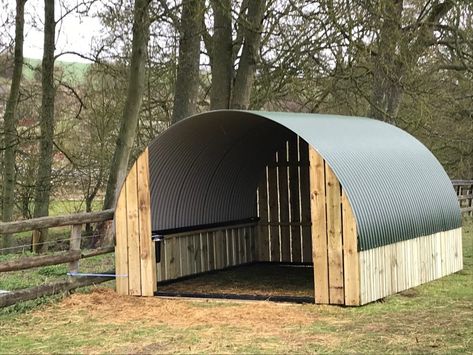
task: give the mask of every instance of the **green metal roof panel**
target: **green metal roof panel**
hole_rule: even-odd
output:
[[[165,230],[245,219],[256,216],[255,192],[259,179],[259,175],[276,150],[294,133],[300,136],[319,152],[331,167],[342,185],[352,206],[357,224],[359,250],[365,250],[417,237],[461,227],[461,217],[458,201],[449,178],[440,164],[428,149],[412,136],[398,128],[382,122],[366,118],[326,115],[222,110],[209,112],[193,116],[174,125],[157,137],[149,146],[152,230]]]
[[[427,148],[411,135],[396,127],[383,122],[367,118],[327,115],[264,112],[252,112],[289,128],[304,139],[319,152],[331,167],[345,190],[352,206],[357,221],[359,250],[365,250],[417,237],[457,228],[461,226],[461,215],[457,197],[448,176],[439,162]]]

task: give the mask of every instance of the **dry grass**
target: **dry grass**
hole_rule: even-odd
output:
[[[302,305],[265,302],[198,300],[123,297],[116,295],[111,289],[97,288],[88,293],[77,293],[57,302],[22,313],[0,313],[0,353],[238,353],[311,353],[315,352],[352,353],[473,353],[473,222],[469,220],[464,231],[464,253],[465,269],[460,272],[400,294],[389,297],[383,301],[356,308],[347,308],[332,306]]]

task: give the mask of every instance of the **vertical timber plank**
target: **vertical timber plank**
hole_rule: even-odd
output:
[[[313,254],[311,224],[312,223],[311,216],[311,191],[309,173],[309,146],[303,139],[299,138],[299,154],[300,164],[299,168],[300,186],[301,222],[302,244],[301,246],[302,250],[302,262],[313,262]]]
[[[344,304],[343,273],[343,262],[341,212],[341,195],[340,184],[332,170],[326,163],[325,166],[326,188],[327,223],[329,279],[329,292],[331,304]]]
[[[277,172],[277,168],[274,160],[268,167],[268,176],[269,208],[270,224],[269,228],[270,232],[270,261],[275,262],[280,261],[280,246],[279,242],[280,238],[279,231],[279,222],[278,199],[278,189]]]
[[[264,172],[259,184],[258,191],[258,197],[259,219],[260,217],[258,228],[257,242],[256,244],[258,256],[258,261],[269,261],[269,223],[268,208],[267,173],[267,169],[265,166]]]
[[[140,255],[141,269],[141,296],[153,296],[157,286],[156,274],[155,249],[152,241],[151,240],[151,221],[150,202],[149,179],[149,164],[148,149],[147,147],[137,160],[137,178],[138,200],[139,224]]]
[[[301,220],[300,215],[299,186],[299,166],[298,147],[298,137],[294,134],[289,141],[289,156],[288,160],[289,164],[289,179],[290,211],[290,222],[291,244],[292,255],[291,256],[292,261],[297,263],[302,261],[301,248],[301,228],[300,224]]]
[[[291,246],[289,220],[289,211],[288,170],[287,147],[287,141],[283,148],[278,151],[278,179],[279,201],[279,211],[280,233],[281,255],[281,262],[291,262]]]
[[[129,295],[141,295],[141,272],[140,249],[139,226],[139,213],[138,202],[137,179],[137,168],[136,163],[132,166],[125,183],[126,187],[127,213],[128,250],[129,270]]]
[[[208,242],[207,237],[208,233],[201,233],[200,235],[201,255],[201,263],[202,267],[201,268],[201,272],[204,272],[209,271],[209,261],[208,246]]]
[[[356,221],[349,201],[344,191],[342,191],[342,203],[343,233],[343,254],[344,260],[343,265],[344,269],[345,305],[349,305],[352,306],[360,304],[360,280],[359,261],[357,249],[357,242]]]
[[[126,184],[124,184],[120,193],[115,210],[115,233],[116,237],[115,256],[115,271],[117,275],[124,275],[116,278],[116,289],[118,294],[123,295],[129,295],[128,280],[129,280],[128,273],[128,251],[127,222],[126,199]]]
[[[314,271],[315,302],[322,304],[329,304],[329,286],[328,273],[326,219],[325,182],[324,162],[320,155],[310,146],[309,154],[310,164],[310,197],[311,207],[310,205],[312,229],[311,227],[312,237],[313,261]]]
[[[208,244],[209,264],[209,271],[215,270],[216,269],[215,264],[215,232],[209,232],[208,235]]]

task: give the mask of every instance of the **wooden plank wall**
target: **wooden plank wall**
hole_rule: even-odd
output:
[[[116,285],[118,294],[130,295],[152,296],[156,288],[156,269],[154,245],[151,240],[150,196],[149,189],[148,148],[140,156],[132,167],[124,183],[118,199],[115,214],[116,250],[115,256],[116,260],[116,271],[117,277]]]
[[[171,280],[191,275],[209,271],[218,270],[233,266],[254,262],[256,259],[256,253],[255,238],[257,227],[254,223],[245,225],[233,226],[227,228],[198,231],[187,233],[177,234],[166,236],[161,248],[161,260],[157,265],[157,282]]]
[[[356,222],[350,204],[337,178],[329,166],[315,150],[311,148],[300,137],[294,136],[276,153],[272,162],[266,167],[258,189],[258,208],[260,221],[258,226],[257,247],[258,261],[302,263],[314,264],[315,303],[357,305],[360,301]]]
[[[462,244],[462,228],[452,230],[405,241],[365,251],[359,252],[359,259],[361,283],[361,304],[365,304],[439,278],[463,269]]]
[[[260,219],[258,226],[257,251],[258,261],[302,263],[312,263],[311,223],[308,168],[309,170],[308,147],[306,142],[294,135],[274,156],[272,161],[265,169],[259,185],[257,194],[258,204],[258,215]]]
[[[360,305],[360,281],[358,259],[356,223],[352,209],[347,197],[332,169],[311,146],[309,152],[310,167],[309,172],[312,224],[313,256],[315,295],[316,303],[327,304]]]

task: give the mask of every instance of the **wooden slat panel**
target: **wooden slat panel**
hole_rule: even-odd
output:
[[[309,154],[310,158],[310,194],[311,202],[312,238],[314,273],[315,299],[315,303],[325,304],[329,304],[329,293],[327,249],[326,218],[325,181],[324,161],[314,149],[310,148]]]
[[[179,261],[179,269],[180,271],[179,276],[184,276],[192,274],[191,263],[191,255],[189,252],[189,240],[192,236],[180,236],[178,237],[174,237],[174,243],[178,245],[179,249],[179,255],[182,256]]]
[[[117,275],[128,275],[128,243],[127,222],[126,199],[126,184],[124,184],[118,199],[114,217],[115,223],[116,244],[115,251],[115,270]],[[116,278],[116,289],[118,294],[123,295],[128,295],[129,293],[128,283],[129,276]]]
[[[179,238],[170,238],[165,241],[166,255],[166,280],[174,279],[180,276],[180,267],[179,263],[180,261]]]
[[[301,228],[302,238],[302,252],[303,262],[313,262],[312,252],[313,248],[312,249],[311,219],[311,194],[309,174],[309,145],[303,140],[299,138],[299,145],[300,165],[299,172],[300,178],[301,218],[302,224]]]
[[[246,230],[243,228],[239,228],[238,231],[238,235],[240,242],[240,246],[239,244],[240,250],[240,263],[245,263],[248,261],[247,256],[247,245]]]
[[[220,230],[215,232],[215,238],[214,236],[215,246],[214,252],[215,256],[215,267],[216,269],[220,269],[226,266],[226,254],[225,241],[226,237],[225,232],[224,230]]]
[[[202,233],[200,234],[201,254],[201,271],[204,272],[209,271],[209,262],[208,243],[208,239],[207,233]]]
[[[325,164],[326,192],[327,219],[328,253],[329,277],[329,292],[331,304],[344,304],[343,265],[342,237],[341,204],[341,193],[340,184],[332,170],[327,164]]]
[[[277,167],[268,167],[268,190],[269,194],[268,198],[269,202],[269,214],[271,223],[269,228],[270,230],[270,261],[280,261],[280,247],[279,240],[280,242],[279,228],[277,224],[279,223],[278,198]]]
[[[194,235],[193,240],[193,248],[194,246],[193,252],[194,250],[193,259],[194,263],[193,274],[202,272],[202,268],[201,257],[202,251],[200,241],[200,233],[198,233]]]
[[[127,215],[128,254],[129,266],[129,295],[141,295],[141,272],[140,249],[139,226],[139,215],[137,183],[137,167],[135,162],[128,175],[125,183],[126,185]]]
[[[252,242],[251,227],[245,227],[243,230],[245,245],[245,262],[251,262],[253,261],[252,254]]]
[[[250,226],[251,240],[251,261],[258,261],[257,256],[256,244],[257,236],[257,227],[254,226]]]
[[[365,304],[390,295],[442,277],[461,269],[460,261],[456,260],[458,247],[454,245],[461,240],[461,228],[454,230],[437,233],[365,251],[359,252],[361,288],[361,304]],[[389,260],[394,267],[390,273],[386,271],[389,266]],[[395,282],[389,278],[396,277]],[[426,270],[430,268],[430,273]]]
[[[211,271],[216,269],[215,247],[215,232],[208,232],[208,243],[209,263],[209,270]]]
[[[289,171],[290,218],[291,228],[290,230],[291,234],[291,258],[293,262],[302,262],[301,235],[301,226],[299,225],[301,221],[300,215],[299,190],[299,171],[298,164],[299,166],[298,147],[298,137],[294,134],[289,141],[289,145],[288,150],[289,156],[288,160],[290,164]]]
[[[360,305],[360,291],[359,264],[357,248],[357,240],[356,223],[354,215],[348,199],[344,191],[342,191],[342,206],[343,228],[343,252],[344,260],[343,264],[344,268],[344,279],[345,295],[345,305]]]
[[[156,289],[156,265],[155,250],[153,242],[151,240],[151,221],[150,202],[149,179],[149,171],[148,164],[149,160],[148,155],[148,150],[147,147],[137,160],[136,165],[137,165],[138,191],[139,223],[139,234],[141,269],[141,296],[153,296]]]
[[[290,248],[291,242],[290,238],[289,215],[289,202],[287,156],[287,143],[278,152],[278,163],[283,163],[278,168],[278,179],[279,201],[279,222],[281,223],[280,230],[281,259],[284,262],[291,262],[291,252]]]
[[[259,221],[257,241],[256,245],[258,254],[258,261],[269,261],[269,227],[268,204],[267,179],[267,168],[265,168],[258,189],[258,199],[259,215],[260,221]]]
[[[160,261],[157,265],[158,272],[157,273],[158,282],[166,279],[166,254],[165,241],[164,241],[162,242],[161,243],[161,248],[160,252],[161,254]]]

